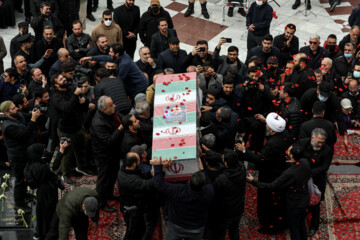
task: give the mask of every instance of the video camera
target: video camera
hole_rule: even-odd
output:
[[[250,77],[246,77],[244,80],[244,82],[247,82],[247,85],[246,86],[248,90],[255,90],[259,89],[259,82],[256,81]]]
[[[35,111],[40,110],[41,113],[47,112],[48,108],[46,107],[41,107],[41,106],[37,104],[35,105],[34,106],[33,110]]]
[[[71,144],[71,138],[63,137],[60,138],[60,143],[63,144],[65,143],[63,142],[68,142],[66,143]]]

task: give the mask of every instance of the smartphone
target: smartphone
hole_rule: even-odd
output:
[[[226,42],[228,43],[232,43],[232,38],[225,38]]]
[[[347,78],[352,78],[352,73],[350,72],[348,72]]]
[[[200,47],[199,50],[199,52],[205,52],[205,47]]]

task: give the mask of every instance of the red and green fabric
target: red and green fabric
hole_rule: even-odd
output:
[[[170,158],[176,162],[170,167],[166,171],[165,181],[179,181],[188,179],[192,173],[198,171],[197,152],[197,120],[198,116],[197,111],[199,108],[198,103],[196,73],[185,73],[181,74],[159,76],[156,80],[154,104],[153,137],[152,156],[166,158]]]

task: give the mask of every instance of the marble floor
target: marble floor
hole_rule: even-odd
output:
[[[194,44],[200,39],[206,39],[209,43],[209,49],[213,50],[221,37],[233,38],[231,45],[236,45],[239,49],[239,58],[244,61],[246,57],[246,46],[247,30],[245,24],[245,18],[238,14],[236,9],[232,18],[225,16],[225,20],[222,27],[222,7],[225,0],[208,0],[208,9],[210,16],[209,20],[204,19],[201,14],[201,9],[198,2],[195,3],[195,12],[190,18],[184,18],[182,14],[186,11],[187,5],[187,0],[160,0],[161,4],[171,15],[181,43],[180,47],[188,52],[192,50]],[[272,21],[270,31],[273,36],[280,34],[284,31],[284,27],[289,23],[294,23],[297,27],[296,35],[300,40],[300,48],[307,43],[311,34],[316,33],[321,36],[322,44],[329,34],[336,34],[339,42],[346,34],[349,30],[347,19],[352,10],[360,2],[357,0],[342,0],[341,5],[336,8],[334,12],[329,13],[329,7],[328,0],[312,0],[312,11],[315,15],[304,16],[299,10],[305,9],[304,3],[296,10],[292,10],[291,7],[294,1],[280,0],[275,1],[279,3],[280,7],[273,2],[270,3],[274,10],[274,17]],[[106,9],[106,1],[100,1],[99,9],[94,14],[96,21],[94,22],[87,21],[87,26],[86,33],[91,33],[91,29],[98,24],[101,19],[102,12]],[[4,39],[8,51],[11,39],[18,33],[17,27],[6,29],[0,29],[0,34]],[[150,6],[150,0],[138,0],[134,3],[139,6],[142,14]],[[4,58],[5,68],[9,67],[11,60],[9,54]],[[24,21],[24,16],[16,12],[17,22]],[[124,3],[124,0],[114,0],[114,8]],[[225,50],[231,44],[224,44]],[[143,45],[138,41],[138,48]],[[139,58],[136,53],[135,60]],[[227,12],[227,6],[225,6],[225,12]],[[222,54],[226,54],[224,49]]]

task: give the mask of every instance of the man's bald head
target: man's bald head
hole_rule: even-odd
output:
[[[63,62],[67,62],[70,61],[70,57],[69,52],[68,50],[64,48],[60,48],[57,53],[58,55],[59,60],[63,63]]]

